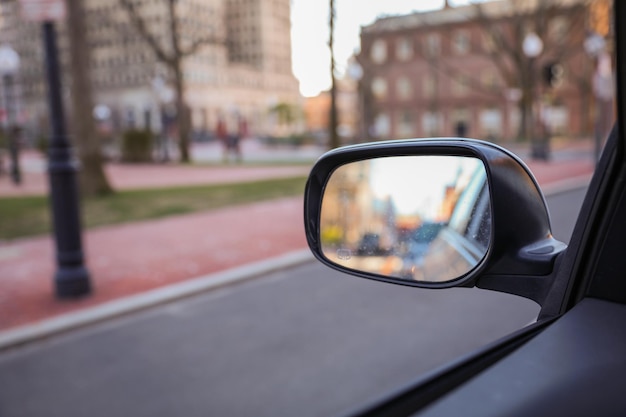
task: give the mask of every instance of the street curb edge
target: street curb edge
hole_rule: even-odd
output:
[[[0,333],[0,350],[4,350],[92,324],[187,297],[228,285],[245,281],[261,275],[296,266],[314,260],[309,248],[295,251],[269,259],[252,263],[239,267],[198,277],[193,279],[121,298],[78,311],[68,313],[34,323],[21,326]]]

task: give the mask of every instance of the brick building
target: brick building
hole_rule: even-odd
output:
[[[361,30],[361,50],[357,59],[363,70],[360,87],[364,124],[362,135],[366,140],[394,138],[453,136],[461,131],[465,136],[498,141],[515,139],[531,119],[526,114],[533,114],[535,124],[540,117],[550,134],[589,135],[592,128],[591,106],[593,101],[591,82],[595,63],[583,47],[589,28],[588,9],[590,2],[575,0],[556,2],[529,1],[497,1],[399,16],[381,18]],[[522,50],[523,41],[529,33],[536,33],[542,41],[542,52],[535,58],[529,58]],[[552,82],[545,82],[549,70]]]
[[[214,130],[218,115],[225,115],[234,121],[239,114],[246,117],[252,132],[259,135],[272,134],[275,127],[269,112],[270,107],[282,102],[298,106],[301,100],[297,81],[292,73],[290,35],[290,0],[182,0],[176,4],[183,42],[209,35],[224,41],[205,45],[183,61],[184,80],[187,103],[191,110],[193,128],[197,132]],[[116,130],[149,125],[156,130],[162,129],[159,98],[153,84],[155,77],[160,76],[167,80],[171,76],[130,22],[126,12],[116,0],[86,0],[85,4],[95,104],[107,106],[111,111],[110,122]],[[0,41],[11,45],[21,57],[21,70],[17,81],[20,89],[23,122],[32,129],[46,130],[47,108],[41,31],[40,24],[20,21],[19,2],[1,2],[0,7]],[[145,18],[148,29],[166,49],[169,44],[168,33],[167,2],[162,0],[133,0],[135,6]],[[63,22],[57,25],[62,65],[67,68],[67,43]],[[71,80],[64,70],[66,91],[71,88]]]

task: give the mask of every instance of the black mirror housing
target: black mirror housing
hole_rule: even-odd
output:
[[[567,246],[552,237],[546,202],[532,173],[520,159],[507,150],[491,143],[472,139],[450,138],[437,138],[378,142],[335,149],[322,156],[313,167],[306,185],[304,209],[305,232],[308,244],[315,257],[323,263],[335,269],[365,278],[404,285],[428,288],[469,287],[475,286],[524,296],[542,304],[552,281],[552,273],[556,259]],[[492,223],[490,244],[483,260],[473,269],[457,279],[447,282],[430,282],[401,280],[378,274],[344,268],[326,258],[321,250],[320,231],[321,200],[329,178],[336,168],[345,164],[368,159],[410,155],[467,156],[480,159],[485,166],[490,198]]]

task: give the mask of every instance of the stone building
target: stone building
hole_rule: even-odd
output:
[[[196,135],[209,133],[214,130],[218,117],[225,117],[233,129],[239,116],[247,118],[250,131],[255,135],[272,135],[275,123],[268,109],[282,102],[300,106],[301,99],[297,79],[292,75],[290,33],[290,0],[180,0],[176,6],[183,44],[189,46],[196,39],[209,36],[219,41],[205,44],[183,61],[186,100],[191,112],[193,128]],[[158,132],[169,119],[164,109],[171,108],[172,94],[168,81],[172,76],[130,22],[127,13],[116,0],[85,0],[92,75],[95,104],[110,111],[100,112],[109,128],[118,131],[131,127],[149,126]],[[47,113],[44,77],[43,49],[40,24],[20,21],[17,2],[1,2],[0,7],[0,40],[11,45],[21,56],[21,69],[18,80],[21,96],[23,122],[31,128],[45,130]],[[136,8],[145,19],[147,28],[166,49],[170,47],[167,2],[163,0],[132,0]],[[62,23],[57,25],[62,66],[68,62],[67,41]],[[71,89],[71,79],[65,70],[64,89]]]
[[[461,135],[498,141],[516,139],[522,130],[531,121],[530,135],[542,135],[532,129],[547,131],[552,135],[565,134],[574,136],[590,134],[592,127],[591,105],[593,98],[590,85],[595,63],[583,47],[589,28],[588,9],[590,2],[577,0],[545,2],[519,0],[515,1],[496,1],[399,16],[384,17],[361,29],[361,50],[357,59],[363,70],[360,86],[364,125],[362,136],[365,140],[380,139]],[[536,33],[542,41],[542,49],[537,57],[529,58],[522,50],[523,41],[529,33]]]

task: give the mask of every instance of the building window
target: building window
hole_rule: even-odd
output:
[[[556,134],[562,134],[567,133],[567,129],[569,124],[569,112],[566,106],[562,105],[556,105],[554,106],[547,107],[544,111],[543,117],[551,133]]]
[[[427,74],[422,80],[423,94],[425,98],[431,98],[435,96],[436,92],[436,84],[434,76],[431,74]]]
[[[371,87],[372,93],[376,99],[383,99],[387,97],[387,83],[385,79],[381,77],[376,77],[372,82]]]
[[[379,113],[375,119],[374,126],[374,130],[375,136],[381,137],[388,136],[390,132],[390,120],[389,116],[385,113]]]
[[[387,58],[387,43],[383,40],[379,39],[374,41],[371,47],[370,55],[373,62],[379,64],[385,62]]]
[[[441,50],[441,45],[440,38],[438,34],[429,34],[426,39],[426,51],[425,51],[427,56],[436,56],[440,54]]]
[[[412,86],[410,80],[406,77],[402,77],[397,80],[396,85],[396,92],[399,99],[404,100],[410,99],[412,96]]]
[[[496,90],[499,86],[499,80],[497,75],[495,71],[493,70],[487,70],[482,74],[481,78],[481,82],[484,88],[488,90]]]
[[[491,140],[496,140],[496,138],[502,135],[502,116],[501,111],[495,108],[489,108],[481,111],[479,117],[479,122],[481,131],[484,139]]]
[[[569,23],[567,18],[563,16],[558,16],[549,21],[548,26],[548,35],[549,39],[558,43],[563,43],[566,39],[569,26]]]
[[[397,133],[400,138],[408,138],[414,136],[414,121],[412,113],[408,110],[405,110],[400,113],[397,123]]]
[[[403,37],[398,40],[396,46],[396,54],[397,58],[401,61],[405,61],[410,60],[413,56],[413,46],[412,42],[409,38]]]
[[[490,53],[495,51],[496,49],[496,45],[494,40],[491,34],[489,33],[484,33],[482,37],[483,48],[484,50],[485,51]]]
[[[435,137],[440,135],[442,129],[443,123],[443,119],[442,115],[438,112],[425,112],[422,116],[422,129],[425,136]]]
[[[462,55],[467,54],[470,50],[470,43],[469,32],[460,30],[455,32],[453,40],[453,47],[456,54]]]
[[[453,95],[458,96],[463,96],[467,95],[468,89],[469,81],[467,77],[463,75],[460,75],[453,79],[452,86],[452,91]]]

